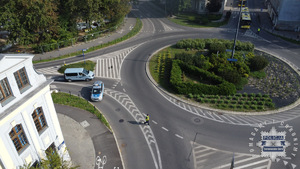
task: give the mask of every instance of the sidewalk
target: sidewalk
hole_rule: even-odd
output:
[[[39,60],[48,59],[64,55],[75,52],[82,51],[83,49],[87,49],[91,47],[106,43],[116,39],[122,37],[131,31],[131,29],[135,26],[136,22],[136,18],[132,17],[128,17],[124,19],[124,21],[123,25],[115,31],[104,37],[103,37],[89,41],[73,45],[65,48],[61,48],[61,49],[48,52],[41,54],[36,54],[33,59],[34,60]]]
[[[97,169],[105,166],[105,168],[114,168],[123,169],[122,163],[117,145],[114,137],[112,133],[100,122],[96,116],[86,111],[76,108],[59,104],[55,104],[55,109],[56,109],[66,145],[74,165],[79,165],[81,169]]]

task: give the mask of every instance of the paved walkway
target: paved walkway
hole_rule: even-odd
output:
[[[56,109],[63,134],[65,142],[74,165],[79,165],[81,169],[97,169],[102,167],[107,168],[112,168],[123,169],[123,167],[118,148],[114,136],[108,128],[101,123],[96,116],[86,111],[76,108],[59,104],[55,104],[55,109]]]

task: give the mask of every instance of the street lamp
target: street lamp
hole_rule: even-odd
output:
[[[245,0],[242,0],[240,8],[239,16],[238,20],[238,24],[237,25],[235,37],[233,46],[231,59],[233,59],[235,50],[236,42],[238,34],[239,27],[240,23],[241,11],[242,11],[243,1]]]
[[[88,50],[86,49],[82,49],[83,57],[84,61],[84,65],[85,63],[84,51]]]

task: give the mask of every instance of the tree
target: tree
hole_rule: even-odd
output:
[[[41,160],[40,164],[38,166],[34,167],[31,166],[31,164],[25,164],[19,169],[75,169],[79,168],[79,166],[75,166],[73,167],[70,162],[65,160],[61,157],[60,156],[57,152],[51,149],[48,151],[46,151],[46,158]]]
[[[218,12],[222,6],[222,0],[209,0],[209,1],[206,6],[206,9],[210,12]]]
[[[56,12],[57,7],[54,0],[7,0],[0,6],[0,10],[2,13],[0,17],[0,22],[4,24],[4,29],[10,32],[9,36],[9,40],[14,42],[18,42],[20,44],[28,44],[36,42],[49,41],[53,37],[57,37],[58,29],[57,13]]]
[[[182,12],[186,9],[190,8],[191,6],[191,0],[166,0],[166,5],[167,9],[170,14],[176,14],[180,12]]]

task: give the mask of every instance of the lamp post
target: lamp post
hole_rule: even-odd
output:
[[[84,62],[84,66],[85,64],[85,62],[84,51],[88,50],[86,49],[82,49],[83,56]]]
[[[238,33],[240,22],[241,13],[242,9],[243,3],[244,0],[242,0],[239,14],[238,22],[237,26],[236,31],[234,42],[232,51],[232,55],[231,57],[233,60],[235,50],[236,42],[238,34]]]

